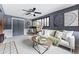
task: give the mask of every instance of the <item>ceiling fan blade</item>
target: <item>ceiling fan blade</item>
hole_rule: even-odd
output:
[[[23,11],[30,12],[32,12],[32,9],[27,10],[23,9]]]
[[[25,14],[28,15],[32,13],[30,13]]]
[[[23,11],[27,11],[28,10],[22,9]]]
[[[28,12],[33,12],[33,9],[29,9]]]
[[[37,14],[43,14],[40,12],[33,12]]]

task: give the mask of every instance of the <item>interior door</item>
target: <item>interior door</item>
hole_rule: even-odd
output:
[[[23,20],[19,20],[18,23],[18,31],[19,31],[18,35],[23,35],[24,33],[24,21]]]
[[[24,35],[24,21],[22,20],[13,20],[13,36],[22,35]]]
[[[15,20],[14,18],[13,23],[13,36],[19,35],[18,34],[18,20]]]

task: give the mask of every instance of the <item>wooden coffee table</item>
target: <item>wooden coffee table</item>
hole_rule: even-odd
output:
[[[41,43],[39,38],[37,39],[38,36],[33,36],[32,39],[33,43],[33,47],[39,54],[43,54],[49,49],[52,44],[52,41],[50,39],[43,37],[41,38],[46,39],[46,42],[45,43]],[[40,50],[38,46],[39,45],[40,45],[46,49],[42,52],[40,52]],[[38,48],[37,50],[35,47],[35,46]]]

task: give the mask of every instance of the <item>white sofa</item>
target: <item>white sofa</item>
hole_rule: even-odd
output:
[[[63,46],[67,47],[71,49],[71,51],[75,50],[75,36],[73,35],[73,31],[66,31],[67,33],[66,32],[65,36],[63,40],[62,37],[59,44]],[[64,32],[65,32],[65,31],[64,30]]]
[[[70,51],[75,50],[75,36],[73,35],[73,31],[65,31],[65,30],[61,33],[65,33],[61,36],[63,37],[60,37],[60,39],[59,45],[62,45],[63,46],[71,49],[72,50]],[[54,30],[47,30],[43,29],[44,35],[45,37],[49,37],[50,35],[53,31]],[[59,35],[60,36],[60,32]],[[57,34],[58,36],[58,33]],[[63,39],[62,40],[62,38],[63,38]]]

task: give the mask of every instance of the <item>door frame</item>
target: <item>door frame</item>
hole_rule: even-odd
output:
[[[12,27],[11,25],[12,29],[12,37],[13,35],[13,20],[23,20],[24,24],[24,29],[25,27],[25,19],[18,18],[12,17]],[[23,35],[24,35],[24,34],[23,33]]]

